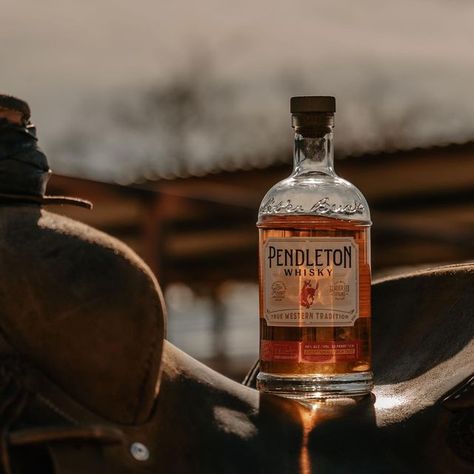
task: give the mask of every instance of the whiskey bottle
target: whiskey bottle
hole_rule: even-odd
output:
[[[352,184],[336,175],[333,162],[333,138],[335,98],[326,96],[291,97],[290,108],[295,135],[294,150],[294,169],[290,176],[273,186],[266,194],[260,206],[257,225],[259,230],[260,322],[260,371],[258,375],[258,390],[295,398],[325,398],[364,395],[372,389],[370,322],[371,311],[370,216],[368,205],[362,193]]]

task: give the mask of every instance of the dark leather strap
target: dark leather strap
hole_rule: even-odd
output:
[[[23,194],[42,197],[45,193],[47,183],[51,173],[46,156],[38,146],[35,127],[31,126],[24,127],[10,123],[5,119],[0,119],[0,192],[15,194]]]
[[[22,126],[10,123],[7,119],[0,118],[0,201],[9,203],[16,202],[29,202],[44,205],[56,205],[69,204],[85,208],[92,209],[92,204],[88,201],[72,197],[56,196],[45,196],[46,186],[51,175],[51,171],[46,156],[37,145],[36,128],[32,125]]]
[[[469,409],[474,409],[474,375],[473,375],[467,379],[457,386],[452,390],[442,399],[441,403],[450,411],[455,412],[462,410]]]
[[[474,374],[447,394],[441,402],[444,407],[451,411],[453,415],[448,428],[447,441],[451,449],[462,459],[470,463],[474,463]]]
[[[92,425],[84,426],[48,426],[23,429],[12,431],[9,435],[9,442],[11,446],[22,446],[36,444],[41,444],[55,442],[92,441],[96,441],[102,444],[120,444],[124,442],[124,436],[122,431],[116,427],[103,425]]]
[[[256,378],[258,374],[260,367],[258,359],[246,375],[242,383],[244,385],[248,387],[255,388],[256,388]]]

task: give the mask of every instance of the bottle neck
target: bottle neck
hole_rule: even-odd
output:
[[[293,175],[316,174],[334,175],[333,140],[332,128],[330,131],[324,134],[301,133],[298,129],[295,134],[294,151],[294,168]]]

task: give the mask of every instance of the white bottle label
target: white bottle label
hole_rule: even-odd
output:
[[[320,327],[353,326],[359,315],[359,268],[358,247],[354,239],[349,237],[291,237],[287,238],[268,238],[263,249],[264,307],[264,316],[269,326]]]

